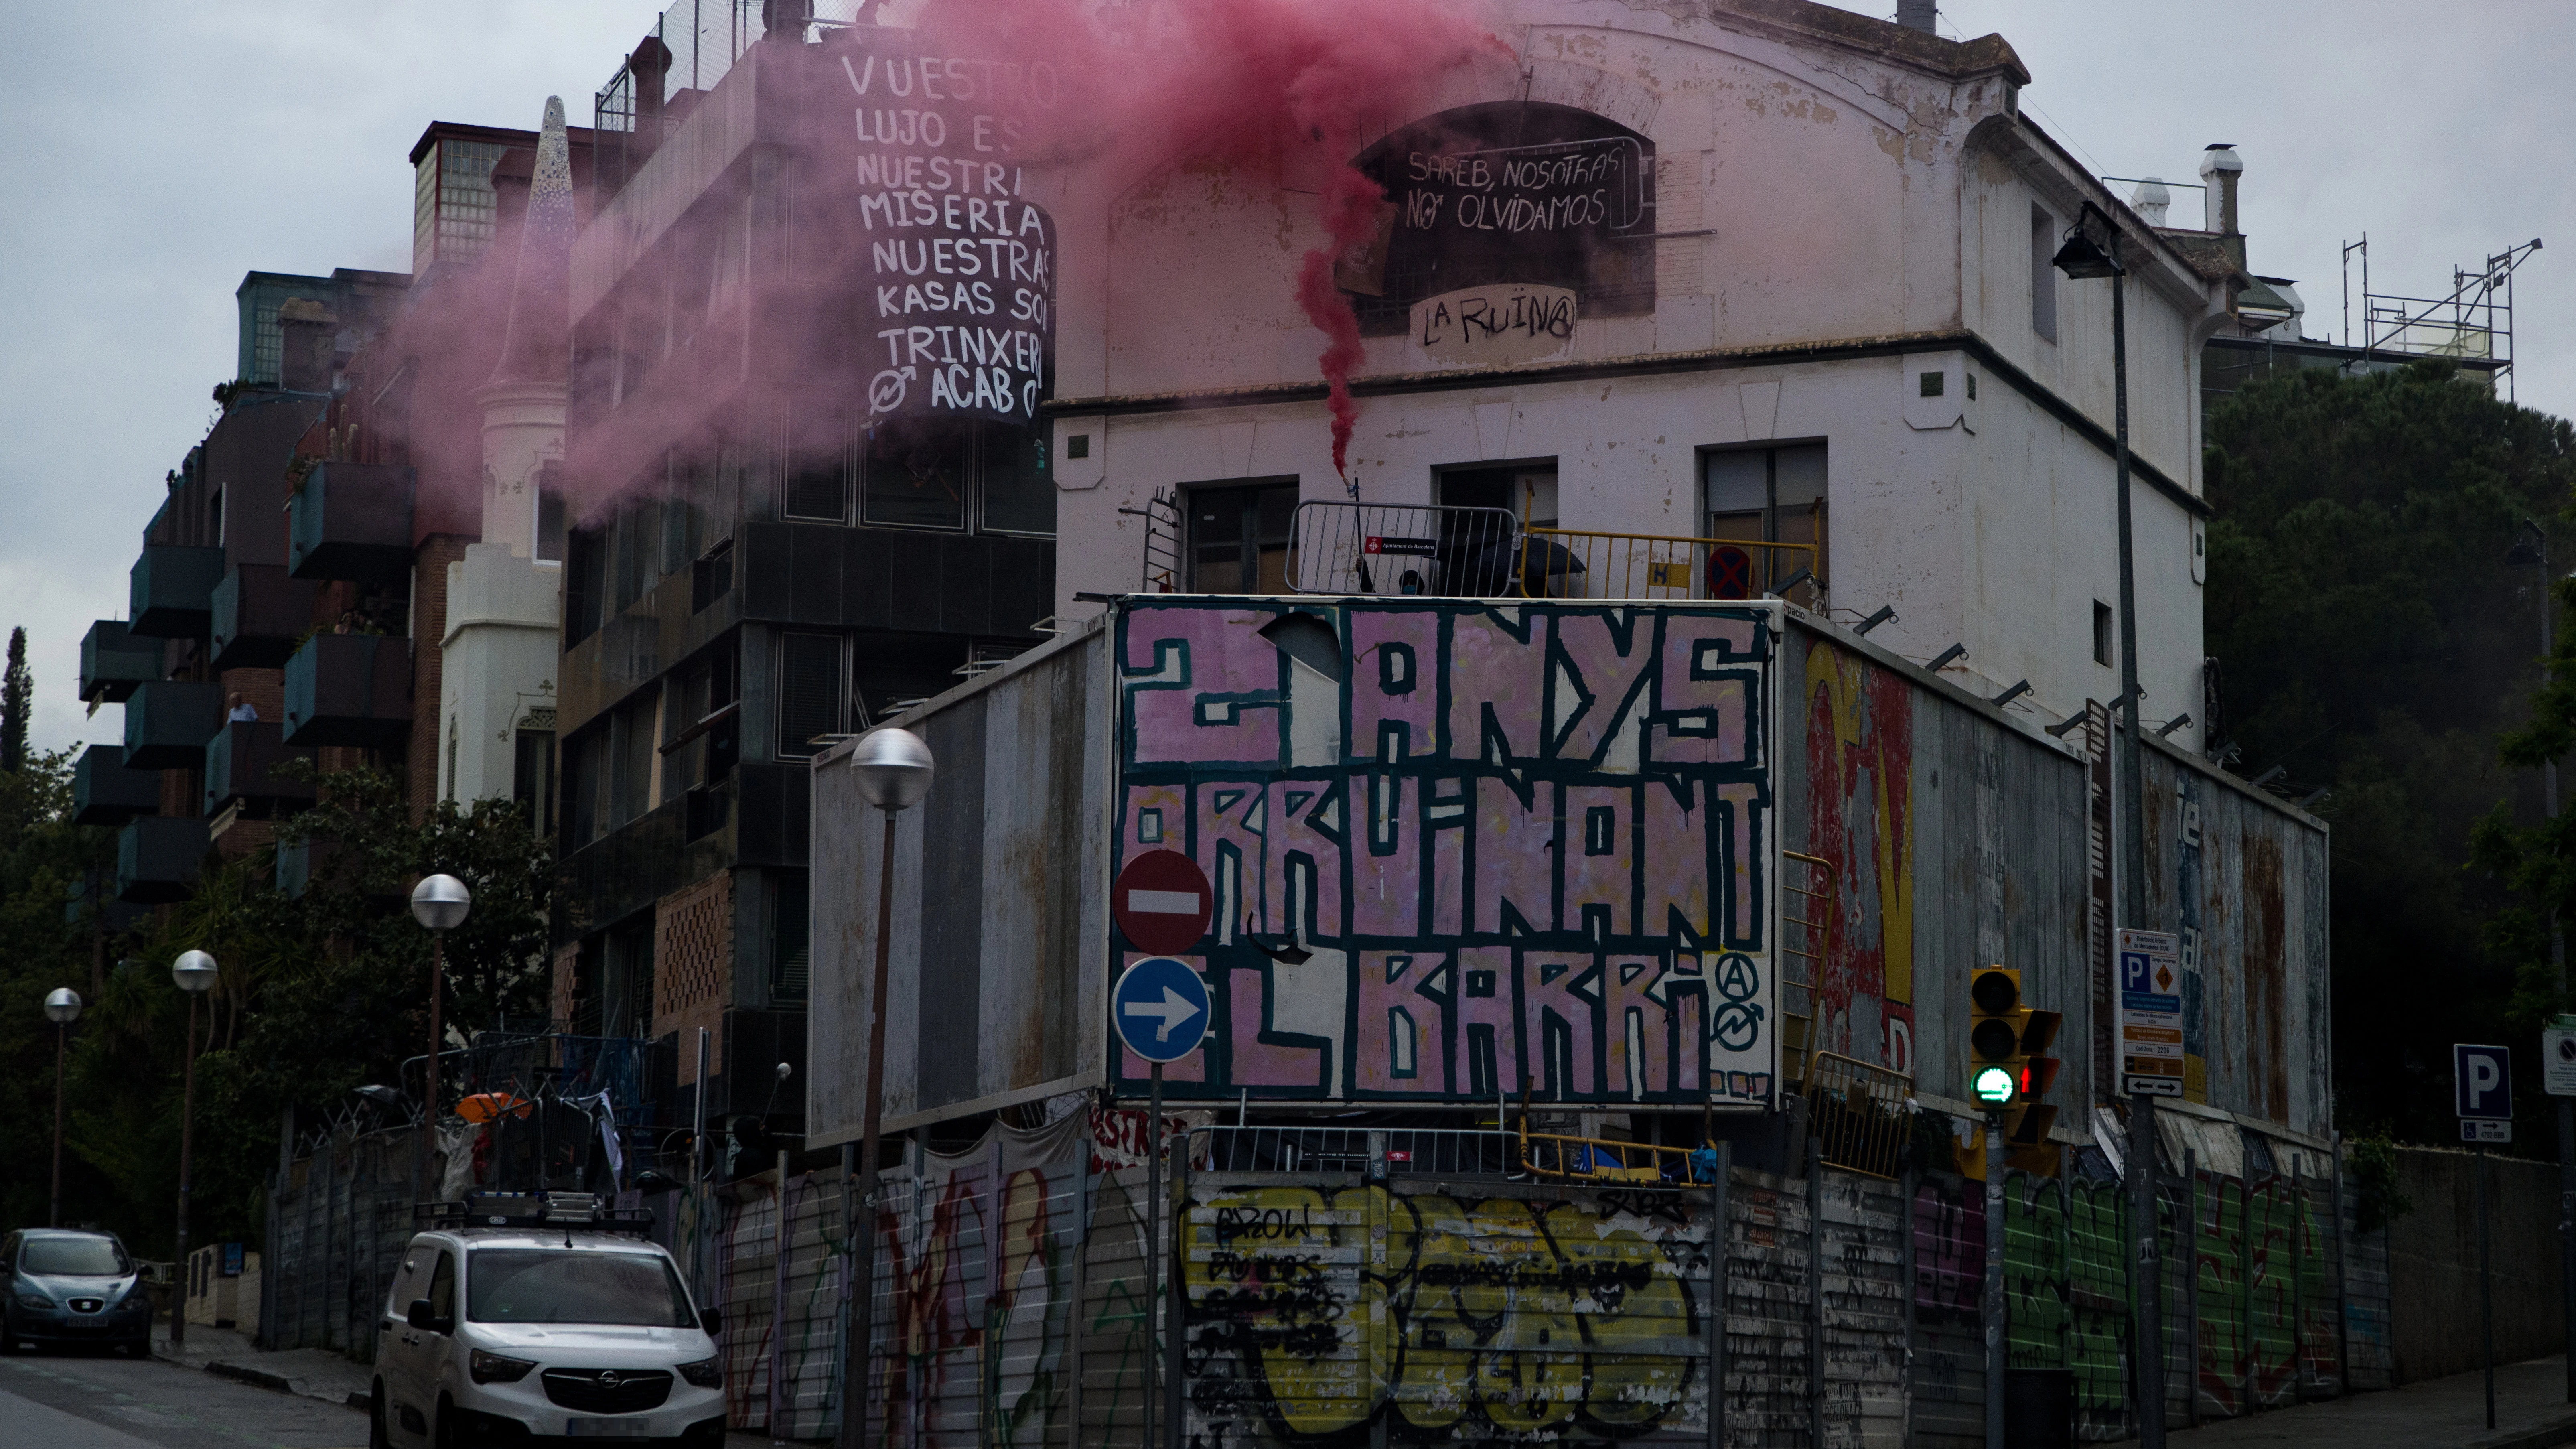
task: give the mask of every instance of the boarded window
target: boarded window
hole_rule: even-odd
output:
[[[1298,497],[1298,482],[1292,480],[1241,487],[1191,487],[1184,496],[1190,552],[1190,587],[1196,592],[1252,594],[1287,593],[1286,570],[1290,533]]]
[[[2057,341],[2057,275],[2053,265],[2055,230],[2054,219],[2043,209],[2033,206],[2030,225],[2031,303],[2033,328],[2040,336],[2052,342]]]

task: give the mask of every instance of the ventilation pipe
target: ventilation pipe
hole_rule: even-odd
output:
[[[2222,236],[2242,235],[2239,224],[2238,189],[2244,165],[2229,143],[2217,143],[2207,147],[2198,171],[2206,186],[2206,230]]]
[[[2132,191],[2131,205],[2151,227],[2162,229],[2168,226],[2167,211],[2172,199],[2170,190],[2158,176],[2143,177]]]

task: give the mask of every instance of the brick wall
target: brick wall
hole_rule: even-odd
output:
[[[733,874],[722,870],[664,898],[656,904],[653,1038],[680,1033],[679,1084],[697,1082],[693,1030],[704,1026],[711,1036],[709,1070],[721,1074],[722,1016],[732,999],[734,945]]]

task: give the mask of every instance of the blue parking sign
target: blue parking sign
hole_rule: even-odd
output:
[[[2456,1115],[2465,1120],[2510,1121],[2513,1114],[2509,1048],[2499,1045],[2454,1044]]]

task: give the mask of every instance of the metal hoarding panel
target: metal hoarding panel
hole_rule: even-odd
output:
[[[1207,975],[1213,1003],[1207,1046],[1164,1069],[1165,1094],[1182,1099],[1616,1102],[1760,1108],[1777,1100],[1777,603],[1611,606],[1590,603],[1177,596],[1127,603],[1115,627],[1121,713],[1115,868],[1160,850],[1193,860],[1214,894],[1213,920],[1194,948],[1173,954]],[[1122,1093],[1143,1091],[1150,1069],[1122,1052],[1114,1077]],[[1118,936],[1116,966],[1142,957]]]
[[[884,1091],[885,1131],[1030,1100],[1097,1083],[1105,1047],[1100,1033],[1106,892],[1102,879],[1109,728],[1105,633],[1093,627],[1061,639],[915,709],[898,721],[928,741],[939,767],[928,797],[897,817]],[[810,1146],[855,1140],[861,1134],[884,816],[861,801],[842,746],[818,757],[814,769],[812,931],[814,969],[808,1022]]]

